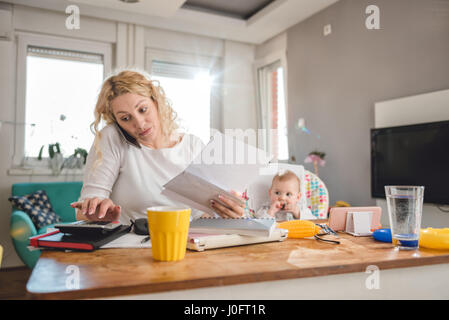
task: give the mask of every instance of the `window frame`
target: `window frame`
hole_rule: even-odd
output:
[[[146,47],[145,50],[145,69],[148,74],[152,75],[152,61],[155,60],[163,62],[193,66],[208,69],[213,80],[211,86],[210,115],[210,127],[212,135],[213,129],[221,131],[223,130],[222,115],[222,91],[223,75],[222,70],[223,62],[221,57],[196,54]]]
[[[274,52],[254,62],[253,66],[253,70],[255,82],[257,111],[257,117],[258,129],[267,130],[271,129],[271,126],[267,128],[267,124],[270,124],[272,120],[268,102],[272,100],[271,92],[268,88],[266,81],[267,79],[266,75],[269,67],[274,68],[274,66],[281,67],[283,71],[284,93],[287,134],[288,138],[289,127],[288,114],[289,109],[288,105],[287,60],[286,50],[282,50],[280,51]],[[264,150],[274,156],[272,148],[271,134],[265,131],[265,134],[257,134],[258,139],[257,143],[258,147]],[[289,159],[285,160],[276,160],[281,163],[288,163],[290,159],[290,151],[289,153]],[[290,143],[290,139],[288,139],[288,148]]]
[[[111,72],[112,64],[112,49],[111,44],[107,43],[75,39],[70,39],[54,36],[40,35],[22,32],[17,32],[17,67],[16,90],[15,131],[14,152],[12,160],[12,168],[16,168],[31,167],[35,168],[40,167],[48,167],[46,161],[38,161],[37,158],[31,157],[25,159],[25,126],[26,98],[26,88],[27,60],[28,46],[46,47],[63,50],[88,52],[95,54],[103,55],[104,77]]]

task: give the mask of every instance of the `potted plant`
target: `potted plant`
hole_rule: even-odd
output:
[[[317,151],[314,151],[310,152],[304,161],[306,163],[313,163],[315,173],[318,177],[318,163],[320,166],[324,166],[325,165],[325,161],[324,159],[326,154],[323,152]]]
[[[51,144],[48,145],[49,162],[49,166],[51,169],[54,175],[56,175],[60,174],[64,162],[64,158],[61,152],[60,145],[58,142],[57,143]],[[39,152],[38,156],[38,160],[41,161],[42,159],[42,155],[45,145],[42,145]]]
[[[75,149],[73,154],[68,158],[66,160],[64,163],[64,167],[73,169],[77,168],[81,170],[86,163],[86,161],[88,153],[85,149],[81,148],[76,148],[78,149]]]

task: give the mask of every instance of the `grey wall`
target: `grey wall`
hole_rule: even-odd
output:
[[[354,205],[370,205],[375,203],[370,194],[370,128],[374,128],[374,102],[449,88],[449,0],[341,0],[335,4],[287,30],[287,45],[289,108],[289,142],[290,154],[296,156],[296,163],[301,163],[310,151],[317,149],[326,152],[326,166],[319,171],[330,192],[331,205],[337,200],[345,200]],[[380,9],[380,30],[368,30],[365,26],[365,20],[368,16],[365,12],[367,5],[377,5]],[[303,134],[295,127],[299,117],[304,118],[311,135]],[[332,34],[323,37],[323,27],[327,24],[332,24]],[[313,170],[311,166],[306,164],[306,168]]]

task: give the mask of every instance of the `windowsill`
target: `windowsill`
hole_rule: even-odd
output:
[[[84,169],[68,169],[64,168],[59,174],[55,175],[50,168],[38,167],[18,167],[16,168],[12,168],[7,171],[8,175],[13,176],[56,176],[54,177],[61,176],[83,176],[84,172]]]

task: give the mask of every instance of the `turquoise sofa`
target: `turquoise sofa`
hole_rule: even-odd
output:
[[[45,190],[48,196],[55,213],[58,214],[62,221],[67,223],[76,221],[76,217],[75,210],[70,207],[70,203],[78,200],[82,186],[82,182],[77,181],[74,182],[18,183],[12,185],[12,196],[21,196],[32,193],[38,190]],[[53,225],[49,225],[37,230],[29,216],[24,212],[14,207],[13,208],[10,223],[10,233],[16,252],[21,259],[29,268],[33,268],[37,261],[40,255],[40,250],[30,251],[28,248],[29,242],[28,238],[46,232],[47,228]]]

